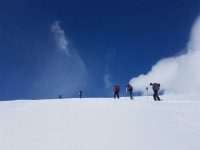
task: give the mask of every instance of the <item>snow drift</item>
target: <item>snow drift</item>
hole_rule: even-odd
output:
[[[183,94],[188,93],[192,94],[193,93],[197,94],[199,93],[200,81],[200,58],[200,17],[199,17],[194,24],[191,33],[190,41],[188,44],[187,53],[176,57],[165,58],[157,62],[152,68],[146,75],[141,75],[130,80],[130,83],[135,86],[135,90],[145,92],[145,87],[150,85],[148,84],[152,82],[157,82],[161,83],[161,86],[164,91],[165,89],[165,93]]]

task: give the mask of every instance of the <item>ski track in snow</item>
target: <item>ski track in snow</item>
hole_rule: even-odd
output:
[[[131,150],[135,149],[140,150],[199,150],[200,128],[200,99],[188,96],[162,96],[160,97],[166,101],[157,102],[153,101],[151,96],[147,99],[146,97],[135,97],[133,101],[126,97],[115,100],[111,98],[95,98],[73,99],[51,100],[28,100],[6,101],[0,102],[0,150],[79,150]]]

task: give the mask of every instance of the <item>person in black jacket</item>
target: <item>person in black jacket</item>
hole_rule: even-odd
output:
[[[133,99],[133,88],[129,83],[126,88],[126,89],[129,93],[130,95],[130,99]]]

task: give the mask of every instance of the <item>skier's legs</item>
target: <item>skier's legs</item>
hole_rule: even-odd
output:
[[[119,91],[117,91],[116,93],[118,100],[119,98]]]
[[[114,99],[116,99],[116,92],[114,92]]]
[[[155,95],[154,93],[153,97],[155,101],[157,100]]]
[[[159,101],[160,101],[160,99],[158,95],[158,91],[156,89],[154,93],[155,93],[155,99]]]
[[[157,92],[158,94],[157,90],[154,90],[154,94],[153,97],[156,102],[157,100],[157,96],[158,98]]]
[[[160,101],[160,97],[158,95],[158,91],[156,89],[154,92],[154,100],[156,100]]]
[[[160,101],[160,96],[159,98],[158,93],[156,96],[158,101]]]
[[[130,93],[130,99],[133,99],[133,95],[131,90]]]

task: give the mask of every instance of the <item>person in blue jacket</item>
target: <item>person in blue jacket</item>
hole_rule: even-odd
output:
[[[152,88],[154,92],[153,97],[155,101],[160,101],[160,96],[159,98],[158,93],[160,88],[160,84],[158,83],[150,83],[150,85]]]

